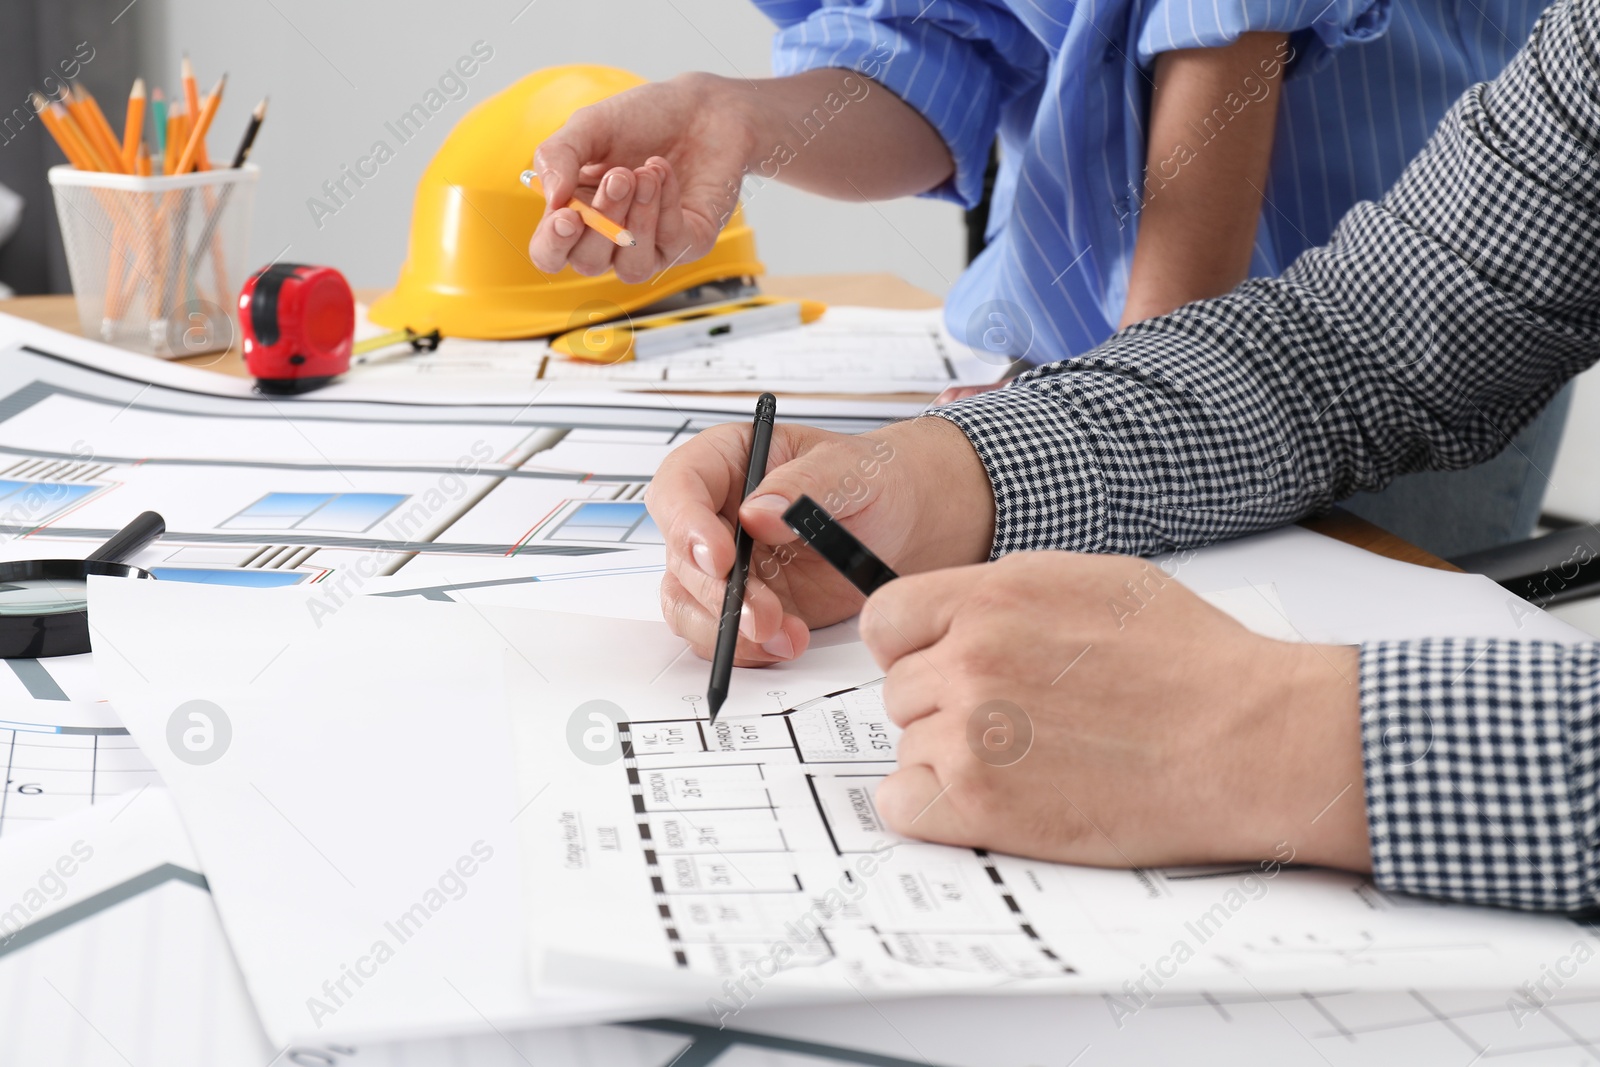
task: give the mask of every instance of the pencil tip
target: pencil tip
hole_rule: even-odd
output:
[[[146,94],[146,85],[143,78],[139,76],[135,81],[130,95],[134,97],[144,97]]]
[[[637,242],[631,231],[625,230],[621,230],[618,234],[617,242],[627,247],[635,247]]]

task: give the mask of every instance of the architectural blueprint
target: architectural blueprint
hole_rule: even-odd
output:
[[[1414,990],[1380,993],[1162,995],[1134,1014],[1123,1013],[1111,997],[861,999],[800,1009],[752,1005],[720,1029],[696,1016],[358,1046],[316,1041],[274,1047],[260,1030],[201,873],[165,791],[149,790],[106,809],[57,820],[47,832],[0,846],[0,899],[10,911],[62,857],[92,851],[25,926],[0,928],[0,1061],[63,1067],[126,1067],[127,1063],[191,1067],[239,1064],[272,1067],[522,1067],[530,1063],[583,1067],[1010,1067],[1120,1062],[1234,1065],[1243,1062],[1370,1064],[1571,1064],[1592,1062],[1600,1051],[1600,998],[1545,984],[1545,994],[1529,982],[1537,1007],[1520,992],[1439,993]]]
[[[603,964],[648,980],[700,981],[696,1011],[623,1025],[466,1036],[362,1048],[266,1045],[197,869],[153,884],[138,863],[98,906],[43,920],[28,939],[0,940],[0,1063],[226,1063],[221,1047],[263,1064],[515,1067],[529,1061],[633,1067],[850,1064],[1000,1067],[1135,1062],[1524,1063],[1600,1062],[1600,1003],[1590,969],[1600,945],[1581,923],[1483,913],[1378,893],[1362,879],[1286,867],[1083,873],[1069,881],[1050,865],[899,842],[877,826],[870,789],[893,765],[879,746],[894,739],[870,686],[710,727],[682,709],[649,709],[620,723],[617,759],[600,767],[556,765],[551,810],[531,809],[532,840],[572,931],[613,935],[563,943],[549,973]],[[84,554],[141,508],[163,509],[172,532],[135,561],[175,578],[254,588],[289,585],[323,592],[331,606],[368,591],[447,600],[535,585],[628,584],[661,566],[638,496],[666,449],[707,424],[747,414],[678,397],[639,407],[564,397],[562,404],[461,405],[356,402],[348,389],[308,403],[269,402],[198,385],[205,375],[125,357],[87,358],[65,342],[0,352],[0,558]],[[98,691],[89,657],[0,663],[0,747],[13,743],[0,822],[0,916],[24,898],[35,853],[10,851],[76,809],[126,802],[155,777]],[[900,991],[982,986],[1012,991],[1066,988],[1112,956],[1126,961],[1125,985],[1080,995],[893,997]],[[761,978],[783,955],[786,974],[844,998],[823,1006],[783,1006],[784,979]],[[794,403],[785,415],[847,430],[875,422]],[[1250,549],[1253,570],[1218,574],[1217,588],[1274,577],[1260,549]],[[1069,897],[1099,921],[1062,921],[1056,906]],[[163,1036],[212,1043],[196,1056],[159,1044]],[[149,791],[114,826],[135,834]],[[1179,938],[1196,951],[1171,976]],[[1494,947],[1521,937],[1526,950],[1509,959]],[[845,907],[815,909],[832,888]],[[564,733],[550,754],[571,756]],[[1377,971],[1396,981],[1370,992]]]
[[[1222,867],[1134,870],[1084,868],[907,840],[889,831],[875,808],[874,787],[893,770],[898,731],[884,713],[879,686],[871,684],[757,715],[723,716],[714,724],[681,701],[625,702],[632,714],[617,724],[618,758],[608,763],[583,760],[558,736],[570,710],[605,697],[613,683],[597,680],[554,700],[549,714],[516,719],[524,789],[543,782],[560,801],[520,822],[537,914],[561,914],[566,921],[536,931],[538,955],[548,977],[593,978],[595,960],[642,980],[665,971],[704,993],[709,1022],[724,1022],[749,1005],[823,991],[849,996],[978,989],[1016,993],[1086,990],[1112,995],[1133,1012],[1163,993],[1404,989],[1408,986],[1501,987],[1509,975],[1537,975],[1546,961],[1570,957],[1589,927],[1565,918],[1460,906],[1383,892],[1358,875],[1296,866],[1294,841],[1283,841],[1274,860]],[[1072,806],[1071,783],[1059,783],[1037,803]]]
[[[625,573],[660,566],[660,535],[644,510],[641,493],[665,453],[707,425],[746,418],[737,399],[718,411],[688,401],[643,406],[565,393],[563,402],[452,406],[424,403],[319,401],[294,404],[250,395],[243,381],[149,361],[63,338],[61,344],[14,345],[0,350],[0,559],[82,557],[141,510],[156,510],[165,517],[168,533],[133,560],[160,578],[263,589],[316,584],[331,608],[386,574],[418,581],[537,581],[541,575]],[[88,656],[0,663],[1,835],[155,779],[100,696]],[[803,417],[842,430],[863,430],[880,420],[812,411]],[[134,375],[148,368],[162,385]]]

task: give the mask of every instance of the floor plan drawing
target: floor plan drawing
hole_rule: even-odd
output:
[[[1538,919],[1385,893],[1359,875],[1295,866],[1290,842],[1277,861],[1206,868],[1119,870],[1078,867],[907,839],[888,828],[875,806],[876,785],[894,770],[898,731],[885,713],[878,683],[798,702],[774,687],[771,711],[707,719],[697,698],[663,699],[651,713],[634,712],[615,723],[619,758],[603,765],[577,759],[560,731],[572,716],[595,715],[577,692],[523,731],[519,763],[528,792],[543,782],[560,802],[528,818],[522,830],[525,852],[541,873],[534,912],[571,918],[534,936],[543,959],[587,958],[705,978],[709,1005],[731,1014],[771,988],[888,994],[978,989],[1013,993],[1112,990],[1132,1012],[1160,995],[1322,989],[1345,983],[1358,990],[1393,989],[1442,972],[1491,987],[1569,949],[1588,929],[1557,915]],[[1039,798],[1067,807],[1066,794]]]
[[[818,963],[861,952],[862,942],[877,943],[885,960],[905,967],[977,972],[1015,979],[1071,973],[1072,968],[1038,935],[988,854],[974,852],[972,861],[876,881],[877,865],[894,850],[917,851],[927,846],[891,840],[872,806],[872,786],[893,768],[893,745],[898,732],[883,713],[876,686],[810,701],[760,718],[724,717],[714,724],[698,718],[623,723],[620,728],[625,776],[645,861],[639,876],[648,881],[671,958],[682,968],[702,967],[726,975],[757,964],[786,938]],[[770,771],[777,762],[799,766],[804,790],[786,790]],[[808,855],[800,835],[819,832],[826,840],[821,864]],[[837,894],[838,907],[827,902],[829,889]]]

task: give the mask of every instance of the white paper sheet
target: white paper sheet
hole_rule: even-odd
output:
[[[0,919],[0,1061],[10,1065],[50,1064],[54,1067],[125,1067],[130,1063],[179,1067],[270,1062],[274,1054],[254,1014],[217,919],[197,861],[166,790],[151,787],[62,818],[33,834],[0,842]]]
[[[531,1004],[526,969],[506,938],[520,929],[522,892],[511,823],[520,806],[507,756],[502,654],[478,626],[433,625],[443,607],[416,601],[357,599],[329,617],[310,611],[304,593],[237,590],[189,584],[106,579],[92,584],[95,654],[102,683],[130,730],[176,794],[266,1029],[280,1044],[300,1035],[421,1033],[526,1015]],[[399,623],[383,632],[357,624],[372,607]]]
[[[552,353],[544,340],[500,342],[445,338],[434,352],[382,357],[352,370],[347,386],[360,389],[426,386],[431,389],[480,388],[491,383],[517,392],[544,385],[560,389],[604,385],[615,388],[697,392],[754,392],[848,394],[934,394],[951,385],[991,383],[1003,376],[1009,361],[982,358],[947,332],[940,309],[898,310],[832,305],[819,321],[805,326],[702,346],[653,358],[609,365],[587,364]],[[381,332],[364,323],[358,333]]]
[[[1334,643],[1438,637],[1496,637],[1589,644],[1594,638],[1513,595],[1483,576],[1444,571],[1391,560],[1298,527],[1286,528],[1160,558],[1162,568],[1196,591],[1260,587],[1270,582],[1280,598],[1282,609],[1304,640]]]
[[[559,791],[516,791],[503,680],[507,655],[547,678],[609,676],[620,656],[639,669],[603,694],[621,706],[702,701],[708,671],[662,624],[387,597],[357,597],[330,611],[311,590],[248,590],[184,583],[105,580],[91,585],[96,657],[103,687],[143,749],[178,796],[265,1025],[274,1039],[435,1033],[517,1021],[615,1017],[683,1003],[681,996],[628,997],[583,991],[530,993],[522,929],[549,927],[557,917],[525,910],[514,823],[561,801]],[[781,672],[739,670],[727,707],[734,713],[775,706],[774,690],[806,698],[843,687],[873,668],[848,628],[823,637],[816,655]],[[226,751],[216,762],[193,764],[185,753],[192,711],[230,721]],[[518,716],[568,719],[573,711],[518,694]],[[347,986],[347,968],[374,972]],[[470,879],[449,873],[458,863],[474,869]]]
[[[1582,929],[1561,918],[1419,902],[1378,891],[1364,878],[1332,872],[1259,868],[1137,872],[1089,870],[902,841],[884,829],[871,803],[875,782],[893,769],[894,730],[871,687],[716,727],[666,702],[629,705],[630,720],[620,726],[627,758],[601,767],[574,761],[558,742],[559,722],[518,720],[519,768],[529,783],[555,781],[565,808],[523,822],[524,851],[546,875],[531,889],[543,910],[608,916],[603,929],[580,925],[538,939],[547,976],[589,981],[610,971],[641,985],[694,985],[724,1009],[740,1006],[751,982],[770,1000],[819,991],[891,995],[959,989],[1029,992],[1118,989],[1156,966],[1166,992],[1399,988],[1411,984],[1487,987],[1569,949]],[[1253,628],[1279,638],[1351,641],[1439,632],[1587,640],[1532,609],[1507,610],[1503,591],[1481,579],[1396,564],[1304,531],[1284,531],[1176,557],[1170,568]],[[627,680],[609,678],[555,697],[560,707]],[[836,890],[846,902],[819,913],[817,902]],[[808,934],[820,921],[826,941]]]
[[[17,904],[43,902],[16,939],[0,934],[0,1063],[60,1067],[307,1067],[526,1067],[527,1063],[582,1067],[668,1067],[694,1061],[764,1067],[907,1067],[932,1063],[961,1067],[1033,1067],[1045,1063],[1176,1062],[1224,1067],[1255,1060],[1360,1066],[1467,1062],[1475,1056],[1512,1065],[1583,1062],[1600,1027],[1600,1001],[1575,991],[1552,969],[1506,976],[1499,989],[1475,992],[1159,995],[1145,1003],[1110,996],[865,998],[812,1007],[774,1007],[759,997],[719,1029],[704,1009],[635,1025],[567,1027],[352,1046],[324,1041],[272,1046],[257,1021],[209,895],[193,875],[200,869],[165,791],[155,789],[52,824],[44,833],[0,846],[0,922]]]

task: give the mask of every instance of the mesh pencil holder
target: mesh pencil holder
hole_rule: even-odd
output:
[[[83,335],[137,351],[168,358],[228,350],[237,335],[237,294],[245,278],[251,217],[259,171],[254,165],[236,169],[217,169],[171,177],[143,177],[83,171],[59,165],[49,171]]]

